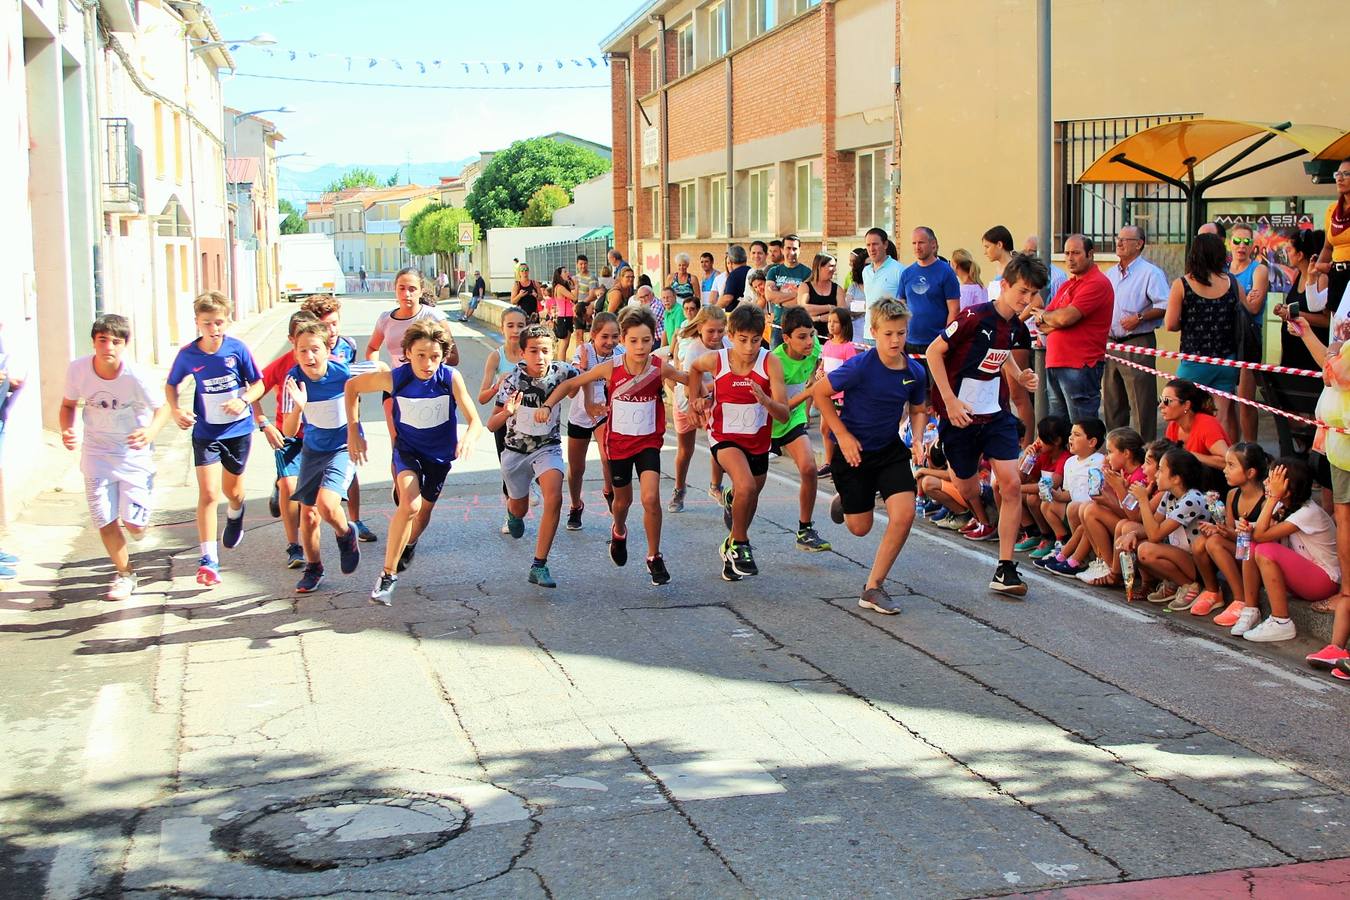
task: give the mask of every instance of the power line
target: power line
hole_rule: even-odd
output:
[[[593,89],[610,89],[610,84],[544,85],[491,86],[453,85],[432,85],[408,83],[378,83],[359,81],[351,81],[243,73],[236,73],[235,77],[251,78],[334,85],[389,88],[402,88],[427,90],[498,91],[547,91]]]

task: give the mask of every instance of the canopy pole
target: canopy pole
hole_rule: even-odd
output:
[[[1039,157],[1037,171],[1037,187],[1039,203],[1038,224],[1038,243],[1042,257],[1049,267],[1054,249],[1051,245],[1053,189],[1053,126],[1051,96],[1051,63],[1052,59],[1051,0],[1037,0],[1038,47],[1038,90],[1037,123]]]

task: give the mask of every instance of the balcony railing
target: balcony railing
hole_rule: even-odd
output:
[[[105,204],[115,207],[123,207],[126,212],[143,212],[144,193],[141,150],[135,143],[133,125],[126,117],[103,118],[105,144],[103,182]]]

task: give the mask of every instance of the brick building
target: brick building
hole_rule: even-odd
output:
[[[801,235],[805,262],[822,245],[847,252],[871,225],[890,226],[894,204],[897,87],[895,83],[898,5],[886,0],[657,0],[644,5],[601,44],[611,59],[615,243],[638,268],[653,275],[669,273],[675,253],[713,251],[720,265],[725,245],[794,232]]]

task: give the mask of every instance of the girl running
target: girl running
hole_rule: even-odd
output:
[[[605,445],[606,413],[604,385],[590,384],[571,401],[567,427],[567,479],[570,501],[566,530],[581,530],[584,505],[582,494],[588,448],[593,436],[599,449],[603,483],[603,495],[608,505],[612,505],[614,495],[610,465]],[[613,313],[603,312],[594,314],[589,340],[578,347],[571,363],[583,373],[613,358],[622,348],[617,348],[620,336],[617,317]]]
[[[860,352],[854,341],[854,326],[853,315],[848,308],[840,306],[831,311],[827,318],[828,340],[823,344],[821,352],[823,373],[826,377]],[[827,422],[822,415],[820,426],[824,464],[817,469],[817,477],[829,476],[831,470],[830,461],[834,448],[834,442]],[[837,414],[841,410],[844,397],[843,391],[831,394],[831,402]]]
[[[556,359],[568,359],[572,347],[572,336],[574,332],[575,294],[567,268],[560,266],[554,270],[548,296],[544,302],[545,321],[552,327],[557,343],[555,350]]]
[[[726,313],[719,306],[704,306],[678,333],[672,349],[671,364],[682,373],[686,373],[692,363],[705,354],[724,349],[730,344],[725,341]],[[674,414],[677,445],[675,465],[675,485],[668,508],[671,513],[683,511],[687,487],[687,479],[695,444],[695,438],[700,424],[698,418],[690,410],[684,374],[675,383]],[[710,498],[723,507],[722,470],[715,457],[711,461]],[[704,391],[711,387],[712,375],[704,375]]]
[[[485,368],[477,398],[479,404],[492,402],[507,375],[516,369],[523,358],[519,340],[520,335],[528,325],[528,316],[518,307],[510,307],[503,312],[501,322],[503,344],[489,354],[485,362]],[[505,448],[505,425],[492,432],[499,461]],[[500,529],[502,534],[509,533],[505,522]],[[506,485],[503,481],[503,496],[507,495]]]
[[[1226,452],[1224,474],[1231,489],[1226,498],[1224,522],[1214,522],[1202,526],[1202,537],[1193,544],[1193,552],[1204,589],[1191,608],[1192,615],[1204,616],[1223,603],[1223,594],[1215,572],[1216,566],[1227,581],[1234,596],[1232,603],[1214,619],[1214,623],[1228,628],[1236,624],[1245,606],[1242,600],[1240,563],[1236,558],[1236,539],[1239,523],[1244,521],[1249,524],[1258,520],[1264,505],[1264,483],[1270,458],[1261,446],[1253,442],[1234,445]]]
[[[376,322],[366,349],[366,360],[371,361],[379,360],[381,349],[387,356],[392,368],[404,363],[402,344],[403,337],[410,325],[417,321],[428,320],[447,322],[447,317],[435,307],[421,304],[422,280],[420,272],[414,267],[406,267],[398,272],[394,281],[395,294],[398,305],[396,309],[381,313]],[[383,399],[386,423],[392,440],[395,436],[391,397],[387,393]],[[453,366],[459,363],[458,350],[452,338],[444,362]]]

